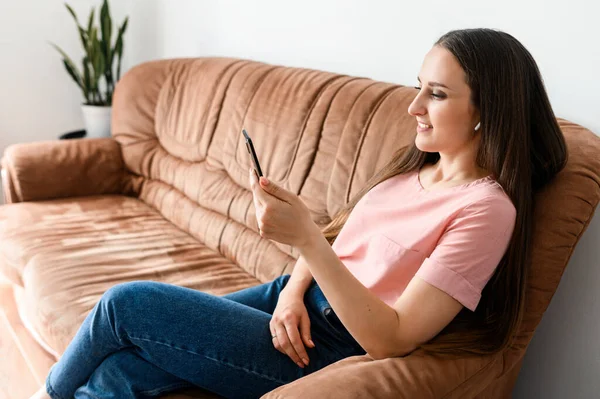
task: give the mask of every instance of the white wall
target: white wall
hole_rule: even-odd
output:
[[[126,44],[126,67],[147,60],[170,57],[215,55],[248,58],[282,65],[306,67],[356,75],[408,85],[414,84],[423,57],[437,38],[452,28],[487,27],[505,30],[524,43],[537,61],[545,81],[556,115],[586,126],[600,135],[600,80],[597,73],[600,68],[600,26],[596,21],[600,11],[595,2],[583,0],[506,0],[493,3],[474,0],[402,2],[392,1],[316,1],[288,2],[269,0],[247,2],[228,0],[113,0],[113,10],[119,22],[126,13],[132,17]],[[0,66],[0,149],[13,142],[50,139],[65,131],[83,127],[78,105],[81,99],[55,54],[45,41],[51,39],[74,51],[79,44],[61,0],[6,1],[0,2],[0,44],[3,56]],[[599,258],[600,218],[596,217],[578,246],[549,309],[527,353],[525,363],[515,390],[514,398],[595,398],[600,390],[600,314],[594,310],[600,308],[600,277]],[[76,10],[86,12],[92,0],[76,0]]]
[[[597,43],[600,36],[597,14],[600,8],[585,0],[563,1],[550,0],[508,1],[497,2],[497,7],[490,6],[491,2],[474,0],[405,2],[387,1],[333,1],[311,0],[299,2],[257,1],[252,2],[179,0],[156,2],[162,29],[158,56],[165,57],[204,55],[236,56],[292,66],[300,66],[370,77],[380,80],[405,84],[414,84],[423,57],[437,38],[450,29],[472,27],[487,27],[505,30],[523,42],[536,59],[547,84],[552,103],[559,115],[585,125],[600,134],[600,118],[597,112],[599,80],[595,79],[600,62],[600,48]]]

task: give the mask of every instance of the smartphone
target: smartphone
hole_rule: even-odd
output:
[[[262,172],[256,153],[251,139],[245,129],[242,129],[242,134],[244,135],[246,142],[246,146],[249,153],[251,157],[254,167],[255,173],[256,173],[258,178],[262,177],[263,176]]]

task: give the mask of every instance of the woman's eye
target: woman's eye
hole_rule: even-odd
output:
[[[442,92],[442,94],[438,93],[431,93],[431,97],[438,99],[442,99],[446,97],[445,96]],[[417,86],[412,87],[417,90],[421,90],[421,87]]]

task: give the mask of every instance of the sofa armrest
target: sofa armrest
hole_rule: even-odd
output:
[[[124,178],[124,164],[119,143],[110,137],[100,139],[87,139],[37,142],[11,145],[6,149],[1,162],[2,168],[2,185],[6,203],[43,200],[81,196],[122,193]]]
[[[368,356],[357,356],[344,359],[307,376],[278,388],[264,395],[261,399],[320,398],[343,398],[352,399],[365,398],[388,399],[429,398],[474,398],[502,372],[502,355],[486,356],[458,359],[445,359],[419,354],[420,351],[403,358],[394,358],[379,360],[374,360]]]

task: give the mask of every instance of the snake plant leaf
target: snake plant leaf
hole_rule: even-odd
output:
[[[95,9],[93,7],[89,17],[88,22],[87,28],[88,32],[88,34],[91,30],[93,25],[95,13]]]
[[[80,87],[82,87],[81,77],[75,69],[73,64],[64,59],[63,58],[63,63],[68,73],[77,84]]]
[[[126,17],[124,21],[119,30],[119,35],[121,35],[122,36],[126,30],[128,25],[129,17]]]
[[[92,8],[84,26],[81,25],[73,8],[67,4],[65,5],[76,24],[79,36],[84,52],[82,63],[83,68],[80,73],[74,63],[61,48],[52,44],[62,56],[64,65],[69,75],[81,88],[85,98],[86,104],[97,105],[111,104],[115,85],[120,78],[124,44],[124,34],[127,28],[129,17],[125,18],[121,26],[116,29],[117,25],[112,22],[109,0],[103,0],[99,9]],[[113,48],[113,37],[116,32],[116,41]],[[114,72],[115,61],[117,61],[116,72],[116,79]],[[103,91],[99,90],[102,85]]]
[[[117,75],[116,77],[117,81],[120,79],[121,64],[124,44],[123,37],[128,25],[129,18],[127,16],[119,29],[117,39],[114,52],[118,56]]]
[[[78,27],[80,39],[81,41],[82,46],[85,50],[87,43],[87,31],[82,28],[83,27]]]
[[[64,62],[69,64],[70,66],[75,72],[77,76],[81,76],[77,68],[71,59],[60,47],[53,43],[49,43],[62,55]]]
[[[92,91],[91,83],[90,72],[88,64],[88,60],[87,56],[85,57],[84,57],[82,62],[83,66],[83,80],[84,86],[88,92]],[[87,103],[91,105],[92,100],[88,97],[87,99]]]
[[[117,45],[118,43],[123,41],[123,36],[127,28],[128,24],[128,17],[126,17],[121,26],[118,30],[117,37],[117,38],[114,51],[116,52]]]
[[[50,46],[51,45],[61,54],[63,58],[69,62],[74,65],[72,62],[72,61],[68,55],[57,45],[53,43],[50,42]]]
[[[96,50],[95,43],[96,40],[97,42],[97,37],[98,31],[96,27],[92,27],[91,31],[90,31],[88,36],[87,51],[88,56],[89,54],[90,61],[94,59]]]
[[[117,66],[117,77],[116,75],[117,81],[120,79],[121,67],[122,58],[123,48],[123,42],[121,41],[119,41],[115,51],[118,57]]]
[[[123,45],[123,40],[121,32],[119,31],[113,50],[113,57],[112,62],[114,63],[119,53],[119,52]]]
[[[100,24],[102,36],[103,46],[103,51],[107,60],[109,61],[109,65],[112,57],[111,53],[112,33],[112,23],[108,1],[104,0],[101,10]]]
[[[99,88],[100,87],[99,82],[102,76],[105,75],[106,66],[105,57],[101,47],[100,39],[98,37],[98,31],[96,30],[93,38],[92,47],[94,51],[91,59],[89,60],[91,61],[94,73],[93,74],[93,87],[97,93],[99,99],[102,101],[101,94]]]
[[[99,49],[99,43],[100,42],[96,41],[97,45],[97,50],[95,56],[94,65],[95,63],[95,69],[98,75],[98,78],[104,74],[105,72],[106,67],[105,56],[103,52],[102,51],[98,51]]]
[[[68,73],[73,79],[81,90],[83,95],[87,102],[89,95],[87,88],[84,85],[82,79],[82,78],[79,73],[75,68],[74,70],[74,65],[63,59],[63,63]]]
[[[73,17],[77,25],[80,26],[77,16],[74,10],[67,4],[65,4],[65,5],[69,12]]]
[[[85,44],[87,41],[85,33],[87,33],[86,32],[80,24],[78,20],[77,16],[74,10],[67,4],[65,4],[65,5],[69,12],[73,17],[77,26],[82,44],[85,49]]]
[[[100,58],[101,52],[99,48],[100,47],[99,40],[97,35],[97,31],[96,30],[96,35],[92,37],[91,47],[92,51],[89,52],[90,61],[92,65],[94,72],[95,77],[100,73],[99,56]]]
[[[121,50],[123,45],[123,41],[122,40],[119,36],[116,42],[115,47],[113,51],[114,51],[115,55],[118,55]],[[114,62],[114,59],[113,60]]]
[[[102,36],[100,43],[102,52],[104,56],[105,67],[104,75],[106,87],[106,98],[108,103],[111,103],[113,90],[114,90],[113,66],[114,52],[112,48],[112,40],[113,28],[112,19],[110,13],[110,8],[107,0],[104,0],[101,8],[100,17],[100,24]]]
[[[99,51],[98,53],[97,64],[98,70],[97,81],[99,82],[102,76],[105,76],[106,70],[106,64],[105,57],[103,53]],[[98,84],[96,86],[98,90],[98,94],[101,99],[103,97],[102,96],[100,92],[100,85]],[[107,98],[102,102],[110,103],[110,98],[108,98],[109,93],[107,93]]]

